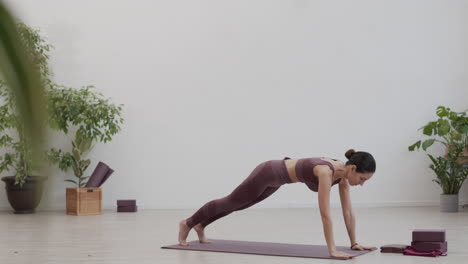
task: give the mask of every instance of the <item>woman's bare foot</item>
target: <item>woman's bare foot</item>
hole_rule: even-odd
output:
[[[181,220],[179,224],[179,234],[178,241],[179,239],[179,244],[183,246],[187,246],[188,244],[186,241],[187,238],[190,230],[192,228],[189,228],[186,222],[186,220]]]
[[[208,241],[208,240],[205,236],[204,231],[204,227],[200,224],[196,224],[198,225],[194,226],[195,231],[196,231],[199,238],[199,242],[202,243],[210,243],[210,241]]]

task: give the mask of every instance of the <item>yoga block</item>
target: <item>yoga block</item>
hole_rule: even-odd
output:
[[[437,230],[421,229],[417,229],[412,232],[412,241],[415,242],[442,242],[446,241],[446,234],[445,230]]]
[[[121,207],[117,207],[117,212],[137,212],[137,208],[139,207],[135,206],[119,206]]]
[[[447,247],[448,249],[447,242],[448,241],[440,242],[414,242],[414,240],[411,244],[412,248],[413,248],[418,251],[426,251],[428,252],[438,250],[443,252],[447,252]]]
[[[90,215],[102,215],[102,192],[101,188],[66,188],[66,214],[69,215],[81,216]]]
[[[136,200],[117,200],[117,205],[118,207],[123,206],[136,206]]]
[[[403,253],[403,251],[409,247],[409,245],[399,244],[388,244],[390,245],[385,245],[380,247],[382,253]]]

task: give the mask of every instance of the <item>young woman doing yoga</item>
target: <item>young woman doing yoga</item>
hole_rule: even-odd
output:
[[[356,241],[355,226],[355,219],[352,209],[349,190],[351,186],[362,185],[373,176],[376,169],[376,164],[372,155],[366,152],[356,152],[352,149],[344,153],[347,159],[346,163],[338,160],[326,158],[315,158],[272,160],[261,163],[253,171],[231,194],[223,198],[210,201],[203,206],[190,217],[179,222],[179,245],[188,245],[186,241],[189,231],[193,228],[197,232],[200,243],[209,243],[204,234],[204,228],[212,222],[233,212],[245,209],[263,200],[278,190],[281,185],[299,182],[305,183],[309,189],[318,193],[318,200],[325,238],[330,256],[350,258],[354,256],[336,250],[333,236],[332,223],[330,212],[330,190],[333,185],[338,184],[343,215],[350,240],[351,250],[370,250],[376,248],[359,245]]]

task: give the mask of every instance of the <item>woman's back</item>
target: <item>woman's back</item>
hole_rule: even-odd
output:
[[[303,182],[307,185],[310,190],[317,192],[318,190],[319,181],[314,171],[315,167],[321,165],[328,166],[332,171],[332,178],[334,173],[334,167],[332,163],[324,158],[313,158],[293,159],[285,158],[285,164],[292,182]],[[331,184],[333,185],[339,183],[341,179],[338,179]]]

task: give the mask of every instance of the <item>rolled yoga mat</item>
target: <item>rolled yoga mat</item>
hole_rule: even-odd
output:
[[[85,187],[99,187],[103,181],[103,180],[107,180],[111,173],[112,175],[113,170],[109,168],[109,166],[102,162],[99,162],[88,181]]]
[[[109,169],[100,183],[98,187],[100,187],[111,175],[114,171],[113,169],[109,168]]]
[[[206,251],[249,254],[293,257],[314,258],[333,259],[345,259],[343,258],[337,258],[329,256],[329,254],[327,246],[321,245],[289,244],[279,243],[259,242],[241,241],[227,240],[209,239],[210,243],[200,243],[197,241],[188,242],[189,246],[171,245],[161,247],[165,249],[193,250],[198,251]],[[352,250],[348,247],[337,247],[337,250],[358,256],[367,253],[371,251],[362,251]]]

